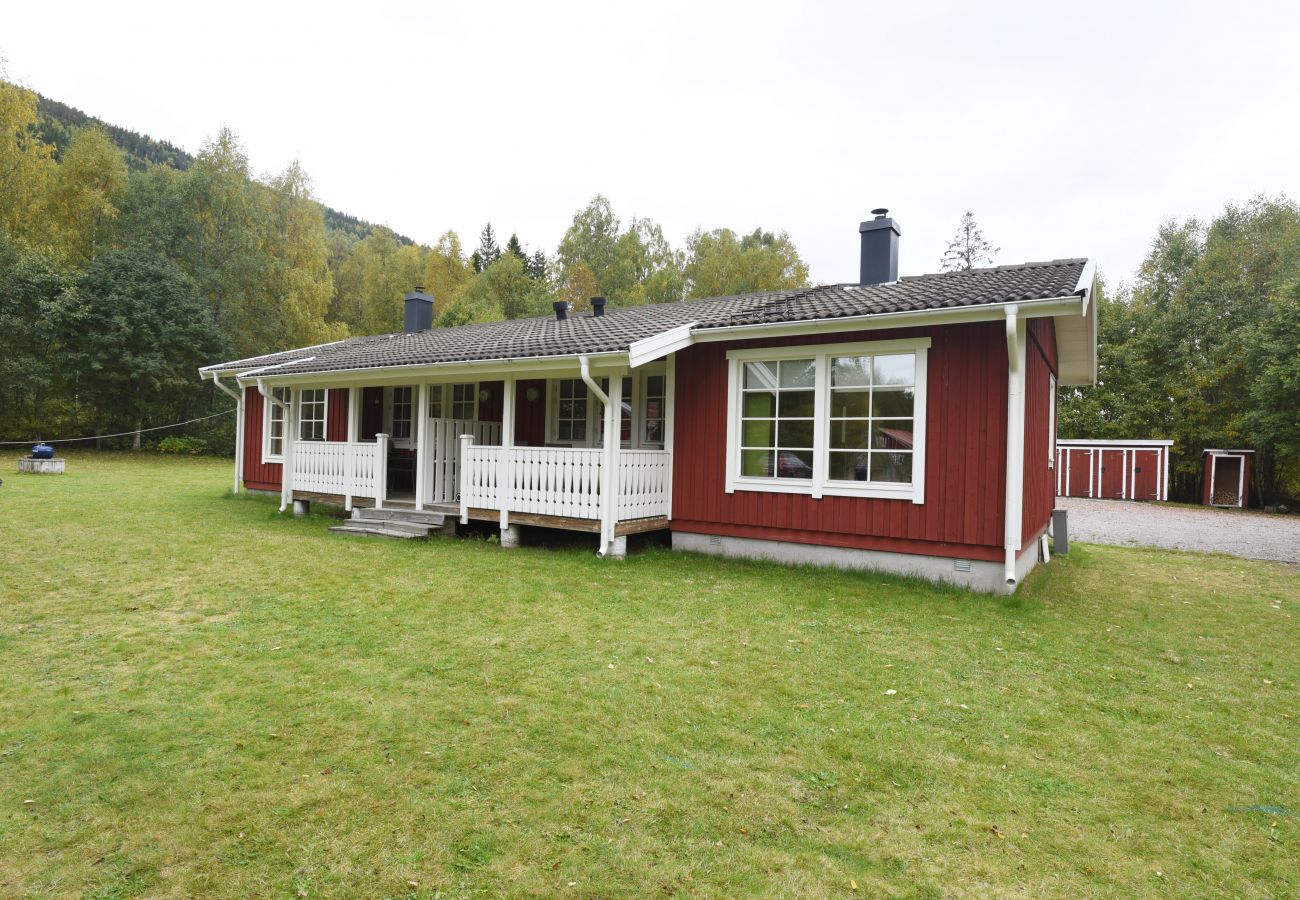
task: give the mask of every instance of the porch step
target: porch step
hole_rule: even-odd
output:
[[[436,528],[444,525],[447,517],[439,512],[396,509],[381,509],[354,507],[352,515],[352,520],[361,520],[383,522],[394,522],[415,523],[431,526]]]
[[[337,526],[330,526],[329,531],[337,534],[377,536],[401,539],[418,539],[428,537],[428,532],[400,529],[377,522],[373,523],[368,523],[363,520],[350,520],[344,524]]]

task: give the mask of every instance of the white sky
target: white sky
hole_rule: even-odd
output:
[[[237,131],[260,173],[301,158],[323,202],[427,242],[453,227],[471,249],[484,222],[552,253],[574,211],[601,191],[625,220],[634,214],[657,220],[678,246],[693,228],[786,229],[810,264],[814,281],[856,280],[859,223],[874,206],[888,206],[902,227],[902,273],[933,271],[963,212],[972,209],[1005,263],[1091,255],[1112,280],[1130,278],[1162,219],[1214,215],[1225,203],[1263,192],[1300,197],[1300,5],[1293,2],[1046,3],[776,2],[450,2],[131,4],[92,2],[7,4],[0,25],[0,48],[11,78],[98,117],[194,149],[224,123]]]

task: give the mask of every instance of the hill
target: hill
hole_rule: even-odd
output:
[[[37,134],[45,142],[55,147],[56,157],[60,156],[77,130],[90,125],[102,127],[122,153],[129,170],[133,172],[143,171],[151,165],[167,165],[180,170],[186,170],[193,162],[193,156],[183,149],[167,141],[107,122],[61,102],[38,94],[38,110],[40,117]],[[359,240],[369,235],[375,226],[369,222],[322,204],[326,227]],[[403,235],[394,235],[399,244],[411,244],[413,240]]]

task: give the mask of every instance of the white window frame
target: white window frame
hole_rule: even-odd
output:
[[[927,382],[930,338],[923,338],[831,344],[813,344],[745,349],[728,351],[726,492],[753,491],[806,494],[817,500],[825,496],[844,496],[908,500],[917,505],[924,504],[925,490]],[[911,484],[859,483],[830,480],[827,476],[829,464],[830,373],[832,357],[882,355],[909,352],[915,354],[915,377],[913,411],[913,480]],[[744,362],[814,359],[815,370],[813,478],[809,479],[742,477],[740,470],[741,387]]]
[[[640,373],[640,378],[633,383],[639,387],[634,405],[634,409],[639,416],[640,421],[636,425],[634,434],[638,441],[638,446],[647,449],[664,449],[668,417],[667,401],[668,402],[667,372],[651,371]],[[650,398],[648,391],[648,380],[653,377],[657,377],[663,380],[662,393],[659,397],[661,404],[661,415],[655,419],[661,422],[660,441],[650,441],[646,435],[649,420],[647,404]]]
[[[328,409],[328,390],[323,388],[308,389],[299,390],[298,417],[296,440],[327,441]],[[313,423],[319,422],[320,428],[320,438],[306,438],[303,424],[309,421]],[[307,419],[308,406],[319,406],[320,418]],[[321,394],[319,400],[307,399],[307,395]]]
[[[1057,433],[1056,418],[1057,380],[1055,373],[1049,372],[1049,396],[1048,400],[1049,416],[1048,469],[1054,470],[1057,453],[1056,448]]]
[[[480,390],[478,382],[457,382],[446,385],[447,394],[444,408],[447,412],[449,419],[473,421],[478,419],[479,394]],[[470,414],[466,416],[459,416],[455,414],[457,402],[463,404],[464,400],[456,401],[455,395],[457,387],[468,388],[470,392]]]
[[[393,447],[408,448],[414,446],[414,437],[416,433],[416,415],[418,404],[418,389],[412,385],[395,385],[385,390],[385,430],[390,436]],[[400,438],[394,434],[394,412],[396,391],[404,389],[410,391],[410,400],[409,435]]]
[[[632,413],[628,440],[619,441],[622,449],[666,449],[665,441],[649,442],[645,440],[645,379],[655,376],[664,377],[664,408],[665,436],[668,422],[667,371],[663,364],[652,364],[627,373],[621,377],[631,378],[631,390],[623,392],[622,402],[630,405]],[[546,409],[545,440],[548,445],[579,447],[597,447],[603,445],[603,407],[597,398],[587,388],[587,438],[583,441],[567,441],[558,438],[559,382],[572,379],[564,378],[551,378],[546,381]],[[608,376],[602,375],[596,378],[597,383],[608,387]]]
[[[289,438],[287,426],[288,414],[269,399],[263,398],[262,459],[262,463],[283,463],[283,443]],[[282,419],[281,436],[281,453],[274,453],[271,449],[271,429],[272,419],[277,416]],[[282,387],[272,387],[269,392],[278,397],[285,403],[289,402],[288,388]]]

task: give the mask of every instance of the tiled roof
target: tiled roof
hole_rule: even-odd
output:
[[[1075,291],[1087,260],[1069,259],[900,278],[897,282],[867,286],[844,284],[693,300],[608,310],[604,316],[574,315],[560,322],[551,316],[364,337],[209,366],[206,370],[247,371],[272,366],[266,373],[276,375],[430,364],[561,356],[627,351],[632,343],[692,322],[699,329],[817,320],[890,313],[949,310],[954,308],[1071,296]]]

